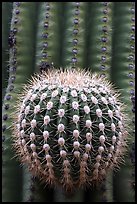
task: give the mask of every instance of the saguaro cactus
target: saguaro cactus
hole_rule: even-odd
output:
[[[115,202],[134,201],[134,130],[134,111],[135,107],[134,78],[134,53],[135,31],[134,2],[128,2],[119,3],[109,2],[23,2],[5,3],[3,4],[3,74],[4,78],[3,83],[3,185],[3,201],[15,202],[34,201],[44,202],[73,201]],[[6,17],[4,9],[10,9]],[[14,186],[18,184],[18,193]],[[8,83],[4,82],[9,76]],[[31,79],[28,85],[27,79]],[[123,188],[126,184],[128,189]],[[9,63],[5,62],[9,58]],[[78,192],[74,191],[78,188]]]

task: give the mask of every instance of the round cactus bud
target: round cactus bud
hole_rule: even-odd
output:
[[[62,137],[61,136],[58,140],[58,144],[61,146],[64,146],[65,142],[64,138]]]
[[[26,86],[22,96],[19,100],[18,105],[18,111],[16,111],[14,121],[14,145],[22,162],[27,164],[34,175],[40,177],[45,183],[49,183],[53,185],[60,185],[67,190],[98,182],[102,180],[110,169],[119,167],[120,164],[127,146],[127,120],[124,113],[123,105],[118,98],[118,94],[109,82],[104,78],[100,77],[96,74],[91,75],[90,73],[78,70],[67,70],[65,71],[52,71],[33,77],[32,82]]]

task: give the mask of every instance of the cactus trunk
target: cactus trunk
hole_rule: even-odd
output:
[[[3,162],[2,172],[3,182],[3,202],[79,202],[89,201],[94,202],[134,202],[135,149],[134,145],[135,139],[135,50],[135,6],[133,2],[13,2],[2,2],[2,85],[3,101],[2,114],[3,124],[2,128]]]

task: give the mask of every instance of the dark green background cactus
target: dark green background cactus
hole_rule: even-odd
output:
[[[134,82],[135,62],[134,64],[135,24],[135,13],[134,2],[85,2],[61,2],[13,2],[2,2],[2,65],[3,117],[3,134],[2,138],[3,144],[2,194],[3,198],[3,202],[22,202],[26,201],[51,202],[83,201],[106,202],[134,202],[134,190],[135,186],[134,175],[134,168],[135,162],[134,153],[135,149],[134,144],[134,119],[135,105]],[[131,139],[124,163],[118,172],[111,172],[103,182],[103,183],[96,187],[88,189],[83,189],[79,190],[72,195],[67,195],[59,188],[52,188],[40,183],[38,179],[33,177],[28,171],[26,167],[21,165],[15,158],[15,153],[12,146],[11,130],[12,122],[12,115],[16,108],[17,94],[22,92],[24,85],[33,73],[38,72],[42,69],[50,69],[50,67],[57,69],[60,67],[67,68],[71,68],[79,67],[82,69],[88,69],[92,72],[97,72],[102,75],[106,75],[121,92],[121,99],[127,106],[127,113],[130,120],[130,130]]]

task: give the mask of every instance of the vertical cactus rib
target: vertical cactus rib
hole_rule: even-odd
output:
[[[4,149],[3,158],[4,162],[3,169],[3,202],[13,201],[17,202],[16,201],[20,202],[22,198],[22,171],[17,161],[13,159],[14,155],[11,138],[11,129],[10,129],[13,124],[11,117],[13,109],[15,110],[15,103],[17,98],[17,94],[21,92],[22,85],[25,83],[32,73],[34,65],[33,62],[33,50],[34,38],[28,37],[34,34],[33,26],[35,13],[35,3],[15,2],[13,4],[13,10],[11,22],[10,32],[8,40],[9,46],[10,47],[9,52],[9,76],[8,85],[6,90],[6,94],[4,98],[3,108],[2,112],[3,122],[2,130],[3,128],[3,138],[4,144],[3,142]],[[16,188],[18,184],[18,194]],[[18,183],[14,182],[17,181]]]
[[[104,202],[114,202],[113,195],[113,170],[111,173],[110,171],[106,178],[106,183],[105,181],[106,189],[104,190],[104,194],[106,198],[106,201]]]
[[[31,177],[31,175],[26,166],[23,166],[23,171],[22,169],[23,173],[23,178],[22,185],[23,185],[22,189],[23,187],[22,192],[22,202],[34,201],[32,200],[33,198],[33,181]]]
[[[124,97],[124,102],[128,104],[127,111],[127,112],[131,112],[131,102],[130,97],[133,93],[132,88],[134,89],[134,69],[135,71],[134,62],[134,34],[132,34],[132,25],[134,25],[134,21],[132,24],[132,17],[133,15],[131,11],[131,7],[130,3],[125,3],[117,4],[116,2],[114,9],[114,27],[116,27],[114,31],[113,40],[113,54],[114,56],[112,60],[112,76],[111,74],[112,81],[114,81],[117,86],[117,87],[122,89],[121,92]]]
[[[112,52],[111,48],[112,38],[112,11],[113,3],[111,2],[91,2],[93,3],[89,3],[90,11],[90,21],[88,31],[90,27],[90,32],[89,49],[88,54],[88,63],[90,67],[93,72],[95,71],[107,76],[108,78],[110,77],[111,67]]]
[[[53,189],[48,187],[47,185],[45,188],[45,185],[41,183],[40,182],[37,178],[29,174],[28,169],[26,167],[22,170],[24,170],[24,174],[25,174],[23,181],[23,198],[22,202],[53,202],[54,193]]]
[[[134,59],[135,57],[134,53],[135,45],[135,34],[134,36],[135,22],[134,14],[135,10],[133,5],[133,2],[122,2],[118,3],[118,2],[114,4],[114,10],[113,25],[115,28],[113,35],[113,50],[112,69],[112,73],[111,77],[113,82],[115,83],[117,87],[121,89],[122,99],[124,103],[125,103],[127,107],[126,111],[130,118],[134,117],[134,104],[132,104],[132,99],[134,103],[135,95],[134,97],[134,92],[135,86],[134,88],[135,63]],[[133,202],[134,200],[133,191],[131,187],[132,175],[132,167],[131,162],[129,157],[126,158],[126,163],[120,171],[114,177],[114,199],[118,202]],[[134,141],[134,134],[131,129],[134,129],[134,124],[130,121],[129,127],[131,128],[130,134],[132,138],[132,141]],[[120,190],[123,189],[123,191]],[[131,146],[130,144],[129,147]]]
[[[132,103],[132,110],[133,114],[132,121],[133,127],[133,131],[132,133],[134,138],[131,146],[130,157],[132,164],[132,177],[131,184],[133,192],[133,197],[135,197],[135,114],[134,116],[135,111],[135,81],[130,81],[130,86],[133,86],[134,88],[129,92],[132,94],[130,98]],[[132,55],[135,59],[135,48],[134,50],[135,46],[135,4],[136,3],[132,2],[130,10],[132,14],[131,21],[131,37],[130,35],[131,42],[130,46]],[[134,60],[132,65],[135,67],[135,62]],[[135,75],[135,70],[134,73]]]
[[[49,2],[41,2],[40,5],[39,17],[38,24],[37,43],[36,48],[37,46],[36,53],[36,66],[35,70],[36,72],[38,71],[45,70],[50,67],[50,66],[54,61],[54,66],[57,67],[59,66],[59,53],[60,55],[59,48],[60,44],[59,43],[59,35],[60,30],[58,29],[60,28],[59,23],[59,15],[60,9],[59,7],[61,3]]]
[[[69,66],[76,67],[84,67],[85,47],[85,34],[86,36],[85,29],[85,24],[84,22],[86,14],[85,9],[85,3],[81,2],[67,2],[65,6],[66,6],[65,19],[65,23],[64,30],[65,28],[64,36],[63,49],[62,54],[62,58],[63,62],[62,65],[64,68]]]
[[[107,77],[108,78],[110,78],[111,69],[112,51],[112,19],[113,3],[111,2],[94,2],[90,3],[87,4],[89,4],[88,13],[89,11],[88,17],[90,14],[90,20],[88,23],[87,32],[90,32],[89,37],[87,51],[87,64],[91,71],[100,73],[101,77],[103,75]],[[91,191],[92,198],[90,198],[90,192],[89,195],[89,199],[91,199],[91,201],[96,201],[96,200],[104,202],[112,202],[113,200],[113,172],[111,172],[103,182],[101,187]]]
[[[12,4],[13,6],[12,2],[3,2],[2,5],[2,98],[3,98],[5,93],[5,89],[7,85],[8,77],[8,56],[9,58],[8,51],[8,41],[7,41],[9,33],[10,27],[10,23],[9,23],[11,19],[12,11]],[[5,11],[8,14],[6,15],[5,16]]]

